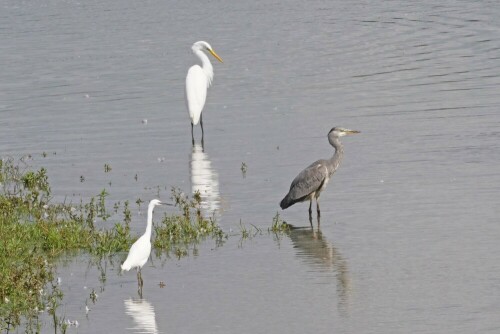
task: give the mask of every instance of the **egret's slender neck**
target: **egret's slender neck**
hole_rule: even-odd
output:
[[[151,237],[152,231],[152,226],[153,210],[155,205],[150,204],[148,207],[147,218],[147,225],[146,230],[144,234],[150,241]]]
[[[208,86],[210,86],[212,82],[214,74],[213,69],[213,67],[207,55],[199,49],[195,48],[194,47],[193,51],[198,57],[201,60],[202,64],[202,68],[206,75],[207,75],[208,81]]]
[[[333,136],[329,136],[328,139],[329,139],[329,143],[335,148],[335,152],[331,159],[330,160],[330,165],[328,166],[329,174],[331,175],[338,167],[343,157],[344,151],[343,146],[339,139],[339,137]]]

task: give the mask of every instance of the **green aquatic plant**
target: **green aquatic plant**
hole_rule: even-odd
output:
[[[247,176],[246,175],[247,169],[248,168],[246,163],[244,162],[242,162],[240,170],[241,170],[243,177]]]
[[[201,196],[197,191],[190,200],[180,189],[172,188],[171,197],[175,205],[181,213],[172,215],[165,215],[160,223],[154,225],[155,237],[153,243],[153,247],[157,250],[165,250],[168,252],[173,251],[178,258],[189,254],[188,249],[189,245],[198,243],[202,240],[208,237],[215,239],[217,246],[222,245],[224,241],[228,236],[220,227],[217,223],[214,217],[206,218],[202,215],[201,204]]]
[[[142,202],[143,203],[145,202],[140,198],[138,198],[135,203],[138,205],[139,211],[141,207]]]
[[[239,247],[242,248],[245,240],[250,240],[254,238],[255,236],[260,235],[262,234],[262,230],[253,224],[249,224],[251,225],[251,227],[247,227],[240,219],[240,238]]]
[[[104,188],[98,196],[98,207],[97,205],[98,211],[98,217],[106,221],[111,215],[107,213],[106,208],[106,202],[105,200],[106,198],[109,194]]]
[[[278,212],[277,212],[275,216],[273,218],[271,227],[267,230],[270,232],[277,233],[283,233],[289,231],[290,227],[287,223],[282,220]]]
[[[250,239],[254,237],[259,234],[262,234],[262,230],[253,224],[249,224],[251,225],[251,227],[247,227],[240,219],[240,232],[241,238],[242,240],[246,239]]]

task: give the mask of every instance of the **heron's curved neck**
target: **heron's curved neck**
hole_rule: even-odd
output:
[[[193,49],[193,51],[198,57],[201,60],[202,64],[202,68],[206,75],[207,75],[208,81],[208,86],[210,86],[212,82],[214,74],[213,69],[213,67],[208,57],[205,53],[198,49]]]
[[[329,174],[331,175],[338,167],[342,159],[344,152],[343,146],[338,137],[329,137],[329,141],[331,145],[335,148],[335,152],[331,159],[330,159]]]
[[[148,206],[147,219],[147,225],[146,230],[144,234],[149,239],[151,239],[152,229],[152,222],[154,205],[150,205]]]

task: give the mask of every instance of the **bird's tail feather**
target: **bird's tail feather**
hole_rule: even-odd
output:
[[[121,266],[121,273],[123,273],[125,271],[129,271],[131,269],[130,266],[130,264],[129,266],[126,260]]]
[[[280,206],[282,210],[286,209],[287,208],[293,204],[295,203],[291,200],[290,201],[290,197],[288,195],[284,197],[280,203]]]

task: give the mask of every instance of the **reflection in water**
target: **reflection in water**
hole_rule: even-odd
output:
[[[192,148],[190,167],[192,191],[193,195],[196,191],[200,192],[202,203],[202,208],[210,212],[213,212],[219,209],[220,203],[219,187],[218,174],[211,168],[211,163],[208,156],[204,151],[203,145],[195,143]]]
[[[124,301],[125,309],[125,313],[133,318],[135,325],[131,330],[136,333],[159,333],[156,322],[155,318],[155,314],[154,307],[149,302],[144,299],[128,299]]]
[[[346,313],[351,290],[351,284],[347,264],[336,248],[327,241],[323,236],[321,230],[307,227],[295,227],[291,226],[287,234],[290,238],[297,252],[297,256],[313,267],[314,271],[323,272],[334,273],[337,281],[337,291],[339,303],[338,305],[339,309],[342,313]]]

